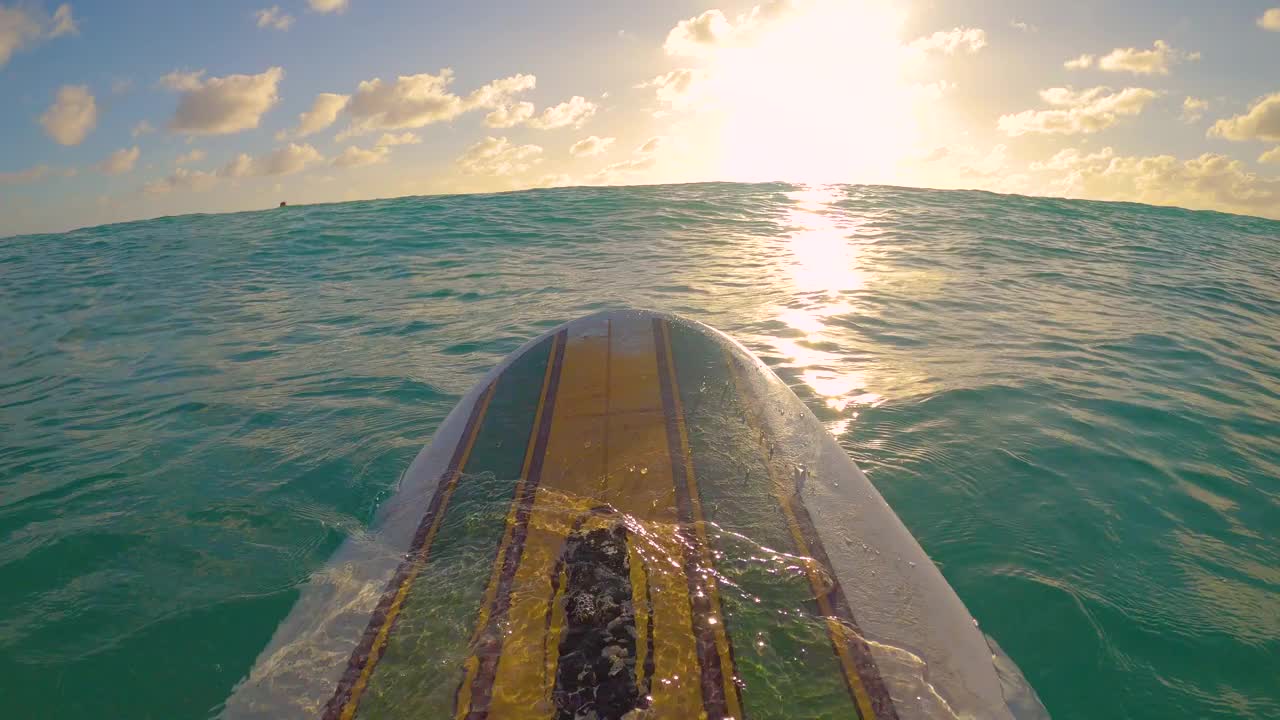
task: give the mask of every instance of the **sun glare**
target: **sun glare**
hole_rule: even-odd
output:
[[[798,4],[792,14],[764,23],[757,33],[745,33],[742,41],[720,49],[708,60],[708,99],[719,109],[721,147],[720,166],[727,179],[751,181],[780,180],[810,183],[893,181],[896,165],[912,145],[915,127],[910,90],[901,77],[905,53],[898,40],[902,16],[878,0],[819,0]]]

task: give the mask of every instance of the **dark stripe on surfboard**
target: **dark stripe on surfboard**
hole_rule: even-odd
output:
[[[488,626],[495,627],[503,622],[510,607],[512,583],[522,555],[528,532],[528,522],[539,485],[552,423],[554,408],[560,384],[568,330],[561,330],[556,339],[541,416],[537,419],[538,427],[528,473],[519,498],[514,499],[518,503],[511,541],[505,549],[492,611],[488,619]],[[490,698],[501,654],[502,634],[497,634],[494,647],[485,649],[478,659],[479,666],[471,687],[468,720],[482,720],[487,717]]]
[[[694,526],[695,520],[690,492],[684,446],[681,436],[675,401],[674,375],[667,358],[669,343],[662,318],[654,318],[653,325],[660,389],[666,423],[666,431],[680,525],[679,530],[683,552],[683,571],[687,579],[700,673],[704,709],[710,720],[718,720],[729,716],[720,654],[716,644],[715,629],[709,621],[714,613],[711,595],[705,583],[715,582],[714,578],[704,579],[700,570],[711,572],[711,568],[700,568],[702,548]]]
[[[434,528],[439,524],[442,506],[446,504],[456,488],[459,476],[489,403],[501,376],[493,380],[477,400],[468,418],[448,466],[438,482],[427,510],[417,528],[409,549],[397,568],[372,614],[360,641],[351,656],[334,694],[326,705],[323,716],[325,720],[337,720],[345,715],[351,716],[359,702],[364,685],[358,685],[362,677],[366,682],[383,653],[390,628],[384,633],[384,626],[393,627],[398,615],[389,615],[397,597],[407,582],[427,562]]]

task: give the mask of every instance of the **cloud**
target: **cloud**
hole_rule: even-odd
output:
[[[1015,19],[1010,21],[1010,26],[1021,31],[1026,32],[1035,33],[1039,31],[1039,29],[1036,25]]]
[[[381,145],[368,149],[364,149],[354,146],[349,146],[331,162],[338,167],[358,167],[371,165],[383,162],[389,157],[389,147]]]
[[[1184,161],[1168,155],[1145,157],[1119,157],[1109,147],[1097,153],[1089,154],[1060,152],[1050,162],[1031,169],[1052,170],[1065,173],[1053,184],[1064,194],[1074,196],[1251,213],[1260,213],[1275,217],[1280,216],[1280,180],[1261,177],[1248,171],[1240,161],[1222,155],[1209,153]]]
[[[1257,162],[1264,164],[1280,164],[1280,146],[1277,146],[1259,156]]]
[[[135,124],[130,131],[131,137],[136,138],[140,136],[155,132],[155,128],[146,120],[142,120]]]
[[[958,52],[975,53],[987,45],[985,30],[977,28],[958,27],[948,31],[937,31],[931,35],[920,38],[910,43],[909,48],[923,52],[937,52],[948,55],[953,55]]]
[[[48,136],[61,145],[71,146],[80,144],[91,130],[97,125],[97,109],[95,99],[85,84],[77,86],[64,86],[59,89],[55,102],[40,118],[40,122]]]
[[[469,147],[456,161],[459,166],[466,174],[498,176],[519,174],[526,171],[539,162],[543,149],[539,146],[530,144],[518,146],[510,144],[506,137],[497,138],[489,136]]]
[[[570,155],[576,157],[588,157],[597,155],[603,152],[615,142],[615,138],[611,137],[603,138],[593,135],[576,142],[571,145],[569,149]]]
[[[715,46],[728,39],[734,33],[734,28],[720,9],[712,9],[704,12],[700,15],[681,21],[669,32],[664,45],[665,52],[670,55],[691,55],[699,53],[705,46]]]
[[[206,152],[201,149],[193,149],[185,154],[179,155],[175,160],[175,165],[182,165],[191,164],[203,161],[207,156]]]
[[[56,9],[49,27],[47,31],[47,37],[54,38],[70,34],[79,34],[78,21],[73,17],[70,5],[66,4],[62,4]]]
[[[668,72],[636,86],[638,88],[654,88],[656,97],[658,101],[674,109],[685,109],[694,103],[704,89],[708,76],[702,69],[684,68]]]
[[[1208,131],[1208,135],[1236,141],[1261,140],[1280,141],[1280,91],[1254,101],[1248,113],[1217,121]]]
[[[1129,72],[1137,74],[1152,74],[1167,75],[1171,65],[1186,60],[1194,61],[1200,58],[1200,53],[1184,53],[1173,48],[1163,40],[1156,40],[1152,50],[1142,50],[1135,48],[1118,48],[1098,60],[1098,69],[1114,72]]]
[[[490,115],[494,122],[506,122],[523,111],[510,106],[514,94],[533,88],[537,82],[535,76],[522,74],[496,80],[479,88],[464,98],[448,90],[454,79],[453,70],[446,68],[434,75],[426,73],[399,77],[391,84],[378,78],[361,82],[345,109],[352,119],[351,125],[339,138],[374,130],[415,128],[438,122],[451,120],[468,111],[484,108],[495,110]]]
[[[268,8],[258,10],[255,14],[257,27],[262,28],[272,28],[278,30],[288,30],[295,21],[294,17],[286,13],[282,12],[279,6],[274,5]]]
[[[140,154],[139,147],[135,146],[131,148],[122,148],[112,153],[95,167],[101,172],[108,175],[119,175],[132,171],[135,166]]]
[[[412,132],[405,132],[399,134],[385,133],[376,141],[376,147],[386,147],[421,143],[421,139]]]
[[[1208,101],[1203,99],[1188,96],[1183,100],[1181,118],[1184,122],[1193,123],[1200,120],[1209,105]]]
[[[460,97],[449,92],[447,88],[453,82],[453,71],[447,68],[434,75],[425,73],[416,75],[398,77],[394,83],[385,83],[379,78],[361,82],[347,106],[347,112],[353,117],[353,127],[361,130],[415,128],[441,121],[453,119],[465,111],[465,104]]]
[[[661,136],[655,136],[650,138],[634,151],[638,154],[651,154],[660,148],[665,142],[665,138]]]
[[[554,129],[569,126],[579,128],[597,112],[597,106],[593,103],[580,96],[573,96],[570,100],[547,108],[538,116],[530,119],[526,123],[529,127],[539,129]]]
[[[189,170],[185,168],[178,168],[170,175],[159,180],[147,183],[142,188],[143,192],[149,194],[162,194],[174,191],[204,191],[212,188],[217,182],[217,176],[213,173]]]
[[[1108,87],[1098,87],[1077,92],[1071,89],[1058,87],[1040,91],[1041,98],[1055,108],[1047,110],[1029,110],[1014,114],[1002,115],[997,122],[997,128],[1011,136],[1019,136],[1030,133],[1073,135],[1093,133],[1114,126],[1122,116],[1136,116],[1160,94],[1155,91],[1142,88],[1127,88],[1114,93]]]
[[[325,129],[334,123],[339,114],[348,103],[351,96],[331,93],[319,93],[310,110],[299,114],[298,125],[291,130],[282,132],[277,134],[277,139],[282,140],[288,137],[302,138],[313,134]]]
[[[170,130],[191,135],[207,135],[228,134],[258,127],[261,116],[278,102],[278,85],[284,74],[280,67],[272,67],[257,75],[233,75],[203,79],[204,71],[185,73],[175,71],[163,77],[161,83],[169,88],[183,93],[176,112],[168,126]]]
[[[1280,32],[1280,7],[1267,9],[1257,20],[1257,25],[1266,30]]]
[[[1075,148],[1067,148],[1058,152],[1047,161],[1038,161],[1030,163],[1029,168],[1033,171],[1056,170],[1071,170],[1084,165],[1092,166],[1101,163],[1109,162],[1115,155],[1114,149],[1107,147],[1097,153],[1087,155]]]
[[[1095,56],[1090,54],[1084,54],[1064,62],[1064,68],[1073,70],[1076,69],[1086,69],[1093,66],[1095,60]]]
[[[529,120],[535,114],[535,108],[532,102],[523,101],[500,107],[487,114],[484,121],[486,126],[494,128],[507,128],[516,126]]]
[[[619,179],[623,176],[652,168],[657,163],[653,157],[643,157],[614,163],[606,166],[589,177],[590,181],[596,183],[607,183]]]
[[[533,183],[533,187],[549,188],[570,186],[573,182],[571,177],[566,174],[548,174],[541,177]]]
[[[49,167],[45,165],[37,165],[23,170],[10,172],[0,172],[0,185],[25,184],[37,181],[47,176],[50,171]]]
[[[0,6],[0,68],[4,67],[13,55],[20,50],[34,46],[44,40],[56,38],[68,34],[78,34],[79,28],[69,5],[61,4],[51,18],[44,15],[42,10],[28,6],[19,5],[12,7]]]
[[[466,104],[469,108],[498,108],[510,103],[513,96],[532,89],[536,88],[536,76],[529,74],[518,74],[490,82],[474,91],[469,95]]]
[[[785,17],[798,4],[793,0],[768,0],[731,21],[720,9],[708,10],[696,16],[679,21],[669,32],[664,43],[664,51],[671,56],[698,56],[746,37],[753,31],[762,28],[771,22]]]
[[[259,157],[242,153],[218,171],[219,175],[232,178],[286,175],[301,171],[311,164],[323,161],[323,157],[312,145],[291,143]]]
[[[312,11],[324,14],[331,13],[343,13],[348,7],[348,0],[308,0],[308,5]]]

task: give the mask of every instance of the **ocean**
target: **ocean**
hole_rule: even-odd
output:
[[[0,241],[0,701],[12,718],[197,718],[215,716],[315,571],[347,536],[362,533],[409,463],[461,395],[506,354],[549,327],[592,311],[629,305],[676,312],[728,331],[764,359],[825,422],[929,553],[983,628],[1016,660],[1054,718],[1278,718],[1280,705],[1280,221],[1139,205],[884,187],[717,183],[395,199],[158,219]]]

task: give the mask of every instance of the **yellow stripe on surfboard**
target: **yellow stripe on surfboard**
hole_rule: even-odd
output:
[[[713,633],[722,669],[721,675],[727,712],[730,718],[742,718],[740,699],[731,660],[732,654],[725,627],[717,581],[713,573],[714,566],[696,478],[693,465],[684,413],[681,401],[675,363],[670,340],[670,327],[666,320],[661,320],[663,346],[669,378],[673,407],[684,466],[698,547],[701,553],[700,566],[707,573],[702,582],[710,598],[711,615],[708,620],[713,626]]]
[[[550,718],[555,714],[553,697],[563,619],[551,573],[575,524],[586,530],[611,521],[592,512],[604,505],[627,518],[637,633],[636,684],[649,687],[649,718],[705,718],[701,677],[687,578],[684,572],[676,497],[657,359],[658,348],[651,319],[637,317],[571,326],[564,350],[562,380],[554,403],[551,426],[521,558],[510,586],[510,605],[501,629],[502,652],[495,671],[487,710],[491,717]],[[718,599],[713,594],[713,618],[730,716],[741,717]],[[477,626],[476,640],[488,625],[517,511],[513,505]],[[465,718],[469,712],[480,661],[474,656],[467,661],[465,679],[458,695],[457,718]],[[709,567],[700,507],[695,504],[705,567]],[[653,678],[645,677],[649,636],[653,636]],[[646,606],[645,589],[649,587],[652,607]],[[692,467],[685,467],[693,491]],[[715,594],[714,581],[703,583]],[[687,440],[683,440],[687,465]]]
[[[554,335],[548,357],[541,390],[535,412],[520,476],[513,495],[513,501],[506,520],[506,526],[487,588],[481,603],[477,623],[471,639],[471,645],[475,647],[481,634],[488,625],[490,612],[499,581],[506,548],[511,543],[517,510],[528,478],[544,408],[547,402],[557,354],[563,341],[560,333]],[[471,690],[480,663],[473,653],[464,664],[464,679],[457,694],[456,717],[460,720],[466,717],[470,710]]]

